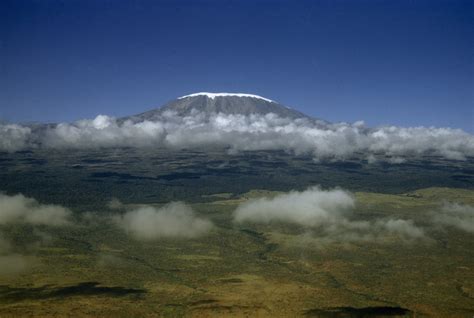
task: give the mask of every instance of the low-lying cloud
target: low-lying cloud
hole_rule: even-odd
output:
[[[362,242],[383,243],[393,241],[409,243],[418,240],[426,240],[427,238],[423,229],[415,225],[412,220],[386,218],[370,221],[358,221],[347,219],[340,219],[334,222],[320,226],[315,229],[309,229],[319,244],[322,245],[329,243],[341,243]]]
[[[14,151],[30,147],[63,148],[129,147],[154,147],[187,148],[226,147],[230,153],[249,150],[283,150],[296,154],[311,154],[317,159],[324,159],[328,158],[343,159],[362,152],[366,154],[368,161],[373,162],[376,155],[381,154],[389,156],[393,162],[403,162],[402,156],[430,154],[439,155],[449,159],[463,160],[468,156],[474,156],[474,136],[458,129],[425,127],[415,127],[407,128],[391,126],[372,129],[367,127],[361,122],[350,124],[345,123],[331,124],[302,119],[281,118],[274,114],[244,116],[240,115],[213,114],[209,115],[196,113],[191,116],[181,117],[172,112],[166,112],[156,121],[146,121],[135,124],[131,121],[119,122],[111,117],[100,115],[92,120],[83,120],[70,124],[66,123],[33,132],[30,128],[17,125],[0,125],[0,151]]]
[[[453,227],[464,231],[470,233],[474,233],[474,206],[456,203],[445,203],[441,208],[433,214],[433,220],[437,223],[441,225]]]
[[[425,238],[425,232],[410,220],[383,218],[369,221],[353,220],[353,210],[355,206],[355,200],[351,193],[340,189],[330,190],[323,190],[318,187],[313,187],[301,192],[294,191],[271,198],[265,198],[251,199],[239,205],[234,212],[234,222],[241,223],[245,222],[269,224],[274,222],[296,224],[305,228],[319,243],[346,242],[384,242],[391,239],[406,241],[411,241]]]
[[[72,213],[70,210],[59,205],[41,204],[34,199],[25,197],[21,194],[10,196],[0,193],[0,224],[17,223],[25,223],[37,225],[62,226],[69,224]]]
[[[137,239],[147,241],[163,238],[194,238],[206,234],[211,230],[213,226],[211,222],[205,219],[196,216],[190,206],[180,202],[172,202],[160,208],[149,206],[141,207],[127,212],[123,215],[116,218],[116,223],[128,233]]]
[[[294,191],[271,198],[260,198],[250,200],[239,205],[234,214],[234,221],[239,222],[248,221],[258,223],[268,223],[277,221],[293,223],[305,226],[314,226],[332,222],[343,217],[351,211],[355,204],[355,202],[351,194],[343,190],[336,189],[327,191],[322,190],[318,187],[313,187],[301,192]]]
[[[21,194],[11,196],[0,193],[0,225],[5,226],[19,224],[29,224],[35,226],[52,226],[57,227],[71,224],[71,220],[72,212],[68,209],[58,205],[42,204],[32,198],[28,198]],[[3,237],[2,232],[0,232],[0,275],[11,275],[19,273],[28,269],[33,265],[37,263],[37,259],[33,256],[25,255],[15,252],[15,246],[8,240]],[[33,227],[33,231],[29,233],[29,239],[34,241],[29,243],[29,249],[34,249],[44,244],[48,244],[52,239],[50,235]]]
[[[23,149],[32,145],[27,142],[31,134],[31,129],[27,127],[23,127],[19,125],[13,124],[4,124],[0,123],[0,151],[4,151],[11,152]]]

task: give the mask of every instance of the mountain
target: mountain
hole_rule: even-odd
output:
[[[196,111],[208,115],[215,113],[248,115],[253,114],[266,115],[264,114],[273,113],[281,117],[296,119],[299,118],[311,118],[306,115],[267,98],[256,95],[236,93],[212,93],[202,92],[180,97],[170,102],[159,108],[135,115],[122,118],[119,121],[131,120],[132,122],[151,121],[158,120],[163,113],[167,111],[172,111],[181,116],[187,116]]]

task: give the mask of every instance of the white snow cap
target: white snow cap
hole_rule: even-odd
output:
[[[216,97],[234,96],[241,97],[255,98],[264,100],[270,102],[275,102],[272,100],[256,95],[240,93],[216,93],[202,92],[198,92],[200,93],[195,93],[188,95],[182,96],[177,99],[180,99],[198,96],[207,96],[208,98],[213,99]]]

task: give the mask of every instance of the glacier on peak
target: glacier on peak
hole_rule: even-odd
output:
[[[276,102],[270,99],[257,95],[241,93],[219,93],[201,92],[197,92],[199,93],[195,93],[179,97],[178,99],[180,99],[199,96],[206,96],[211,99],[213,99],[217,97],[224,97],[228,96],[243,97],[260,99],[264,100],[268,102]]]

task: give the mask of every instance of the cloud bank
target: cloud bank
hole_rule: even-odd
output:
[[[41,204],[34,199],[25,197],[21,194],[10,196],[0,193],[0,224],[17,223],[27,223],[37,225],[62,226],[70,223],[69,219],[73,213],[70,210],[58,205],[47,205]]]
[[[138,208],[127,212],[123,215],[116,218],[116,223],[128,233],[140,240],[149,241],[161,238],[194,238],[206,234],[214,227],[210,221],[197,217],[190,206],[180,202],[172,202],[160,208],[148,206]]]
[[[234,212],[234,221],[238,223],[247,222],[269,224],[275,222],[296,224],[304,227],[316,237],[319,243],[375,241],[383,242],[393,238],[405,241],[410,241],[426,238],[423,230],[415,225],[412,220],[392,219],[379,219],[367,221],[352,220],[353,212],[355,205],[355,200],[351,193],[340,189],[330,190],[323,190],[318,187],[313,187],[301,192],[293,191],[286,194],[282,194],[272,198],[266,198],[252,199],[239,205]]]
[[[166,112],[156,121],[147,121],[136,123],[130,121],[120,122],[111,117],[100,115],[94,119],[78,121],[72,124],[62,123],[54,127],[33,130],[17,125],[0,125],[0,151],[14,151],[30,147],[63,148],[130,147],[204,148],[211,147],[225,147],[232,153],[249,150],[283,150],[295,154],[311,154],[317,159],[333,158],[343,159],[362,152],[373,162],[374,154],[381,154],[393,157],[395,163],[401,156],[430,154],[439,155],[449,159],[463,160],[468,156],[474,156],[474,136],[458,129],[425,127],[417,127],[407,128],[391,126],[372,129],[368,128],[361,122],[351,124],[343,123],[333,124],[318,122],[307,119],[297,119],[281,118],[274,114],[244,116],[240,115],[212,114],[195,113],[191,116],[181,117],[172,112]]]

